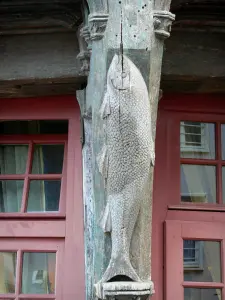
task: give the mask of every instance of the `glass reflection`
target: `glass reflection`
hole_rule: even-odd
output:
[[[189,165],[183,164],[180,169],[181,175],[181,201],[184,202],[210,203],[216,203],[216,166],[193,165]]]
[[[19,212],[21,207],[22,198],[24,181],[22,180],[0,180],[0,212],[6,212],[8,213]]]
[[[16,258],[17,256],[16,252],[0,252],[0,292],[1,294],[14,293],[15,291],[15,286],[16,268]]]
[[[215,159],[215,124],[209,123],[205,123],[189,121],[182,121],[180,124],[180,147],[181,157],[186,158],[211,159]]]
[[[187,240],[183,240],[183,257],[184,279],[185,281],[206,282],[221,282],[221,261],[220,242],[214,241],[205,241]]]
[[[219,300],[223,299],[221,298],[222,292],[221,294],[221,289],[215,289],[217,288],[212,289],[204,288],[206,289],[200,288],[184,288],[184,300]]]
[[[7,174],[24,174],[26,170],[26,166],[28,154],[28,145],[0,145],[0,174],[4,175]]]
[[[55,291],[55,271],[56,257],[56,253],[37,253],[25,252],[23,256],[23,262],[22,285],[22,293],[31,294],[53,294]]]
[[[28,200],[27,212],[50,212],[58,211],[59,209],[60,191],[61,185],[61,181],[59,180],[34,180],[30,181],[30,186]]]
[[[35,174],[61,174],[62,172],[63,163],[64,149],[64,145],[35,145],[34,150],[34,155],[32,167],[32,173]]]

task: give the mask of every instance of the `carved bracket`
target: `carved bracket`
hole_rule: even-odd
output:
[[[175,20],[175,15],[171,13],[168,11],[154,11],[154,27],[155,33],[158,38],[163,40],[169,37],[170,35],[172,22]]]
[[[81,73],[85,75],[88,75],[90,68],[90,51],[89,51],[87,42],[84,35],[84,26],[82,25],[78,28],[77,37],[78,35],[78,40],[80,51],[78,55],[77,54],[77,59],[81,61],[82,66],[81,67]]]
[[[144,300],[153,295],[154,293],[154,285],[152,281],[140,282],[135,282],[129,281],[125,282],[121,282],[117,281],[119,282],[109,282],[95,285],[96,292],[96,296],[100,299],[116,300],[125,299],[140,300]]]
[[[81,35],[85,40],[87,44],[87,49],[91,54],[91,48],[92,50],[91,44],[90,33],[89,28],[86,24],[86,26],[83,26],[81,29],[80,33]]]
[[[91,40],[99,40],[103,38],[105,31],[108,19],[109,14],[90,14],[89,17],[88,21],[89,23],[90,36]]]

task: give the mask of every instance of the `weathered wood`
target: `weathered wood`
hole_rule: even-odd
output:
[[[225,93],[225,77],[222,78],[218,77],[213,78],[207,77],[182,76],[162,75],[161,82],[161,87],[162,89],[164,94],[167,93],[205,93],[203,94],[212,93],[216,94],[215,93],[219,94],[221,93]]]
[[[216,77],[221,78],[225,77],[225,66],[224,62],[225,52],[225,35],[222,33],[207,33],[173,32],[171,38],[166,41],[163,60],[162,72],[164,76],[183,77],[188,76],[204,78],[214,78]]]
[[[225,21],[224,17],[225,11],[225,4],[224,0],[181,0],[173,0],[171,7],[171,11],[176,14],[176,19],[173,25],[173,29],[177,29],[180,28],[181,30],[192,29],[196,31],[202,30],[205,31],[217,31],[219,32],[224,30]]]
[[[80,0],[67,0],[63,1],[58,0],[36,1],[25,1],[5,0],[0,2],[0,31],[3,35],[5,31],[22,29],[28,32],[30,28],[36,29],[41,28],[44,30],[48,28],[60,27],[71,28],[78,25],[81,21],[81,9]]]
[[[78,89],[82,88],[86,83],[86,77],[72,77],[68,78],[56,78],[49,80],[50,79],[36,80],[26,80],[0,81],[0,98],[31,97],[45,96],[62,95],[74,95]]]
[[[60,33],[48,34],[30,35],[2,36],[0,40],[0,50],[1,54],[0,67],[0,97],[26,97],[50,95],[75,94],[76,90],[82,88],[86,83],[86,78],[81,70],[81,65],[79,61],[76,57],[79,53],[79,49],[75,32],[70,33]]]
[[[80,65],[76,57],[79,52],[76,36],[74,33],[61,33],[48,35],[47,34],[20,36],[3,36],[0,40],[0,51],[1,55],[0,66],[0,80],[25,80],[49,78],[72,77],[80,76]]]
[[[90,231],[94,235],[93,240],[88,240],[85,248],[89,250],[87,262],[93,261],[93,269],[88,268],[88,272],[94,272],[94,274],[87,274],[87,298],[94,298],[93,284],[99,283],[97,286],[98,297],[102,297],[101,284],[101,280],[110,260],[111,248],[111,241],[110,236],[104,233],[100,225],[106,204],[106,193],[103,179],[100,175],[97,164],[96,159],[100,152],[104,141],[104,123],[100,116],[100,108],[105,94],[106,86],[106,74],[113,57],[117,53],[121,55],[125,55],[134,63],[141,73],[147,85],[151,103],[154,108],[151,112],[153,119],[152,124],[154,125],[153,132],[149,132],[149,136],[155,136],[155,125],[161,70],[161,62],[163,50],[163,40],[158,40],[160,37],[169,36],[169,29],[171,21],[174,17],[166,11],[169,9],[170,1],[155,1],[157,5],[153,6],[153,2],[140,3],[138,0],[134,1],[108,1],[110,15],[107,26],[103,23],[106,18],[106,11],[104,6],[97,10],[94,22],[92,18],[96,12],[94,3],[103,3],[103,1],[90,1],[90,14],[92,22],[90,28],[90,36],[92,40],[92,52],[86,97],[86,107],[92,107],[93,161],[93,197],[94,203],[87,210],[91,219],[90,223],[94,229],[86,229],[86,236],[90,236]],[[150,280],[151,210],[152,189],[141,205],[139,217],[132,238],[130,253],[129,253],[132,265],[139,276],[141,280]],[[157,22],[154,21],[154,9],[157,10]],[[151,177],[150,184],[152,188],[153,172],[151,172]],[[104,38],[100,39],[104,32],[105,26],[106,30]],[[157,29],[157,39],[155,36],[154,29]],[[118,281],[125,278],[122,275],[122,278],[117,278]],[[126,276],[125,271],[120,274]],[[132,288],[129,292],[132,294]],[[98,36],[98,40],[94,39]]]
[[[181,32],[173,31],[171,38],[166,41],[165,46],[162,69],[162,75],[161,86],[164,92],[206,93],[220,93],[225,92],[225,66],[224,62],[225,50],[225,42],[224,33],[186,32]]]

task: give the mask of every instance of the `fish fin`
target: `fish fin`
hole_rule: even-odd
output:
[[[140,279],[136,272],[132,266],[130,261],[129,258],[126,257],[126,259],[120,252],[120,255],[116,257],[112,257],[108,266],[101,280],[103,282],[107,282],[111,280],[113,278],[117,276],[123,276],[127,279],[131,281],[140,281]]]
[[[103,100],[100,110],[100,114],[102,119],[106,118],[109,114],[110,116],[111,111],[110,106],[110,98],[107,92],[106,93]]]
[[[151,137],[151,143],[150,152],[151,162],[151,166],[153,166],[154,168],[155,164],[155,149],[153,140]]]
[[[101,221],[101,226],[105,233],[107,232],[111,232],[111,228],[112,228],[111,224],[111,220],[110,207],[109,203],[107,203],[103,217]]]
[[[151,153],[151,164],[154,168],[155,164],[155,153],[153,150]]]
[[[105,145],[103,145],[103,147],[99,154],[98,154],[97,158],[97,162],[99,170],[99,171],[105,179],[106,177],[107,179],[108,173],[108,159],[107,146]]]

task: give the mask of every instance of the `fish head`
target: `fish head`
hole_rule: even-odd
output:
[[[112,87],[117,90],[126,90],[130,88],[130,73],[128,60],[125,56],[119,55],[116,54],[113,58],[108,73],[108,84]]]

